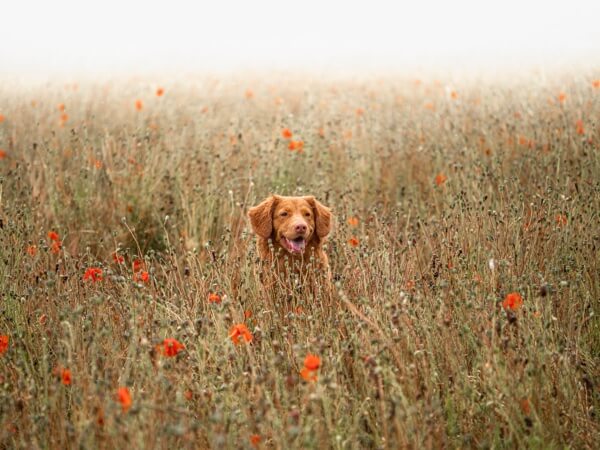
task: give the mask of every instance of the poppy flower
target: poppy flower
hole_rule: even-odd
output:
[[[249,438],[250,442],[253,447],[257,448],[261,441],[261,436],[257,434],[252,434]]]
[[[33,245],[29,245],[26,250],[27,254],[28,254],[33,257],[37,254],[37,246]]]
[[[358,239],[357,238],[353,236],[348,240],[348,244],[353,247],[357,247],[360,243]]]
[[[282,131],[282,137],[286,139],[291,139],[293,135],[290,129],[288,128],[284,128]]]
[[[177,355],[181,351],[185,349],[185,346],[174,338],[165,338],[163,341],[161,351],[164,356],[173,357]]]
[[[114,262],[118,264],[123,264],[124,262],[124,258],[123,256],[118,254],[118,252],[113,252],[112,257]]]
[[[222,300],[220,296],[218,294],[214,293],[209,293],[208,300],[209,303],[213,303],[220,304]]]
[[[5,118],[6,117],[2,114],[0,114],[0,123],[4,122]]]
[[[321,359],[317,356],[309,353],[305,358],[304,363],[304,367],[312,371],[318,370],[321,364]]]
[[[288,145],[288,149],[292,151],[297,150],[300,152],[301,152],[304,146],[304,142],[302,140],[296,141],[292,141],[294,140],[290,141]]]
[[[502,304],[503,308],[513,310],[513,311],[518,309],[522,306],[523,302],[523,300],[520,294],[516,292],[513,292],[508,294]]]
[[[361,116],[364,115],[364,109],[359,107],[359,108],[356,109],[355,112],[357,116]]]
[[[439,173],[435,178],[435,183],[437,186],[441,186],[443,184],[447,181],[447,177],[442,173]]]
[[[61,112],[64,112],[65,110],[65,105],[64,103],[60,103],[57,105],[57,109]]]
[[[241,323],[233,326],[230,331],[230,337],[232,341],[235,345],[240,345],[240,337],[242,337],[244,341],[248,343],[252,341],[253,337],[251,333],[245,324]]]
[[[349,217],[347,221],[348,224],[353,227],[357,227],[359,224],[359,219],[356,217]]]
[[[520,137],[519,135],[519,141],[518,139],[519,145],[523,146],[527,146],[529,142],[529,141],[526,137],[521,135]]]
[[[555,219],[557,226],[562,227],[567,225],[568,221],[567,217],[565,215],[561,214],[557,214],[555,218]]]
[[[52,253],[57,254],[59,253],[62,247],[62,245],[61,241],[57,240],[55,241],[53,241],[50,248],[52,252]]]
[[[69,118],[69,117],[66,113],[62,113],[60,117],[59,125],[64,126],[67,122]]]
[[[560,92],[557,97],[559,102],[562,103],[564,103],[567,97],[565,93],[564,92]]]
[[[0,159],[5,159],[7,157],[7,153],[4,150],[0,149]]]
[[[520,400],[520,408],[524,415],[529,415],[531,411],[529,399],[525,397]]]
[[[451,94],[450,93],[452,99],[454,100],[458,99],[458,93],[456,91],[452,91]]]
[[[244,313],[244,319],[248,319],[252,317],[252,312],[249,310],[245,310]]]
[[[8,349],[9,343],[9,336],[7,335],[0,335],[0,354],[1,354],[5,353]]]
[[[301,378],[302,377],[305,381],[312,382],[316,382],[317,380],[317,375],[315,372],[311,371],[305,367],[300,371]]]
[[[582,120],[580,119],[576,121],[576,131],[578,135],[584,135],[585,133],[584,125]]]
[[[136,100],[134,104],[135,108],[137,111],[141,111],[143,108],[143,103],[140,99]]]
[[[144,266],[144,262],[141,259],[137,258],[133,261],[133,271],[136,272],[140,271]]]
[[[251,89],[247,89],[245,92],[245,95],[246,99],[252,99],[254,97],[254,93]]]
[[[596,79],[598,80],[593,80],[592,82],[592,86],[597,89],[600,88],[600,79]]]
[[[64,367],[61,371],[61,383],[64,385],[71,385],[72,381],[72,375],[70,370],[65,368]]]
[[[122,409],[124,413],[128,411],[130,408],[132,404],[132,397],[130,392],[128,388],[126,387],[119,387],[117,393],[117,400],[121,405]]]
[[[164,95],[164,88],[160,87],[158,87],[155,92],[157,97],[160,97]]]
[[[103,269],[95,267],[91,267],[86,270],[84,274],[83,279],[84,281],[91,280],[94,282],[103,281],[102,270]]]
[[[146,283],[150,282],[149,281],[149,273],[146,271],[142,271],[134,273],[134,278],[133,276],[134,281],[140,281]]]
[[[59,237],[58,233],[57,233],[54,231],[49,231],[47,235],[50,240],[55,241],[59,241],[60,238]]]
[[[434,111],[435,109],[435,107],[433,103],[431,102],[427,102],[424,104],[424,108],[430,110],[430,111]]]

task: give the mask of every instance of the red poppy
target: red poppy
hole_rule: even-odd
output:
[[[137,258],[133,261],[133,271],[136,272],[140,271],[144,266],[144,262],[141,259]]]
[[[257,448],[261,441],[261,436],[257,434],[252,434],[249,438],[250,442],[253,447]]]
[[[61,241],[55,240],[57,241],[53,241],[50,248],[51,248],[52,253],[57,254],[59,253],[62,247],[62,245]]]
[[[132,405],[132,397],[130,392],[128,388],[126,387],[119,387],[117,393],[117,400],[121,405],[124,413],[128,411]]]
[[[254,97],[254,93],[251,89],[247,89],[245,92],[245,97],[248,99],[252,99]]]
[[[64,126],[67,122],[69,118],[68,114],[64,113],[62,113],[60,117],[59,124],[62,126]]]
[[[290,129],[289,128],[285,128],[282,130],[282,134],[283,138],[287,139],[291,139],[293,135]]]
[[[7,157],[7,153],[4,150],[0,149],[0,159],[5,159]]]
[[[84,281],[91,280],[94,282],[103,281],[102,270],[103,269],[95,267],[91,267],[86,270],[84,274],[83,279]]]
[[[301,377],[306,381],[313,382],[317,381],[317,375],[315,372],[311,371],[305,367],[304,367],[300,372]]]
[[[288,145],[288,149],[292,151],[296,150],[300,152],[301,152],[304,146],[304,142],[302,140],[296,141],[292,141],[294,140],[290,141]]]
[[[230,337],[234,344],[236,345],[240,344],[240,337],[242,337],[244,341],[248,343],[252,341],[253,337],[251,333],[245,324],[241,323],[233,326],[230,331]]]
[[[164,95],[164,88],[160,87],[159,86],[156,90],[156,96],[158,97],[162,97],[160,96]]]
[[[5,353],[8,349],[9,343],[9,336],[7,335],[0,335],[0,354],[1,354]]]
[[[0,123],[4,122],[5,118],[6,117],[2,114],[0,114]]]
[[[118,254],[118,252],[113,252],[112,257],[114,262],[118,264],[123,264],[124,262],[124,258],[123,256]]]
[[[142,271],[134,273],[134,278],[133,276],[134,281],[140,281],[146,283],[148,283],[150,278],[149,277],[149,273],[146,271]]]
[[[555,218],[555,220],[557,224],[557,226],[562,227],[566,226],[568,222],[568,220],[566,216],[562,214],[557,214]]]
[[[69,369],[63,368],[61,371],[61,383],[64,385],[71,385],[72,381],[72,377],[71,372]]]
[[[598,80],[593,80],[592,83],[593,87],[597,89],[600,88],[600,79],[596,79]]]
[[[26,250],[27,254],[28,254],[33,257],[37,254],[37,246],[33,245],[29,245]]]
[[[173,357],[177,355],[181,351],[185,349],[185,346],[174,338],[165,338],[163,341],[161,351],[164,356]]]
[[[435,178],[435,183],[437,186],[441,186],[443,184],[447,181],[447,177],[442,173],[439,173]]]
[[[359,107],[359,108],[356,109],[355,112],[357,116],[361,116],[364,115],[364,109]]]
[[[244,319],[248,319],[252,317],[252,312],[249,310],[245,310],[244,313]]]
[[[357,227],[359,224],[359,219],[356,217],[349,217],[347,221],[348,224],[353,227]]]
[[[454,100],[458,99],[458,93],[456,91],[452,91],[451,94],[450,93],[452,99]]]
[[[353,247],[357,247],[360,243],[358,239],[359,238],[357,238],[353,236],[348,240],[348,244]]]
[[[220,296],[218,294],[214,293],[209,293],[208,300],[209,303],[213,303],[220,304],[222,300]]]
[[[318,370],[321,364],[321,359],[317,356],[309,353],[305,358],[304,363],[304,367],[312,371]]]
[[[564,103],[567,97],[565,93],[564,92],[560,92],[557,97],[559,102],[562,103]]]
[[[577,134],[582,135],[586,134],[585,133],[584,124],[582,120],[580,119],[576,121],[576,130]]]
[[[505,310],[506,309],[516,310],[520,308],[523,304],[523,300],[520,294],[516,292],[513,292],[508,294],[502,304]]]
[[[136,100],[134,104],[135,108],[137,111],[141,111],[143,108],[143,104],[142,100],[138,100],[140,99]]]
[[[48,238],[53,241],[59,241],[60,238],[59,237],[58,233],[57,233],[54,231],[49,231],[48,234]]]
[[[57,105],[57,109],[61,112],[64,112],[65,108],[65,104],[64,103],[60,103]]]

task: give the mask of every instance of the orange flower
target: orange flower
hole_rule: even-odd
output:
[[[293,135],[293,134],[289,128],[285,128],[282,130],[282,134],[283,138],[287,139],[291,139]]]
[[[250,442],[253,447],[257,448],[261,441],[261,436],[257,434],[252,434],[249,438]]]
[[[149,277],[149,273],[146,271],[139,271],[141,272],[134,273],[134,278],[133,276],[134,281],[140,281],[146,283],[148,283],[150,278]]]
[[[248,319],[252,317],[252,312],[249,310],[245,310],[244,313],[244,319]]]
[[[245,92],[245,95],[246,99],[252,99],[254,97],[254,93],[251,89],[247,89]]]
[[[222,300],[220,296],[216,293],[209,293],[208,300],[209,303],[213,303],[220,304]]]
[[[576,130],[577,134],[581,135],[585,134],[585,131],[583,121],[580,119],[576,121]]]
[[[317,381],[317,374],[304,367],[300,372],[301,377],[306,381],[313,382]]]
[[[356,109],[355,112],[357,116],[361,116],[364,115],[364,109],[359,107],[359,108]]]
[[[62,113],[60,117],[59,125],[62,126],[64,126],[68,120],[69,118],[69,117],[66,113]]]
[[[137,99],[134,104],[135,108],[137,111],[141,111],[143,108],[143,102],[139,99]]]
[[[61,241],[57,240],[55,241],[53,241],[50,248],[51,248],[52,253],[57,254],[59,253],[62,247],[62,245]]]
[[[159,97],[160,97],[164,95],[164,88],[160,87],[159,86],[156,90],[156,96]]]
[[[72,377],[71,372],[69,369],[63,368],[61,371],[61,381],[63,385],[71,385],[72,381]]]
[[[567,96],[566,95],[564,92],[560,92],[558,95],[558,100],[560,103],[564,103],[566,99]]]
[[[0,354],[1,354],[5,353],[8,349],[9,343],[9,336],[7,335],[0,335]]]
[[[447,177],[442,173],[439,173],[435,178],[435,183],[437,186],[441,186],[443,184],[447,181]]]
[[[452,91],[451,94],[450,93],[452,99],[455,100],[458,98],[458,93],[456,91]]]
[[[57,105],[57,109],[61,112],[64,112],[65,110],[65,105],[64,103],[60,103]]]
[[[143,261],[141,259],[137,258],[133,261],[133,271],[136,272],[140,271],[145,265]]]
[[[557,214],[555,218],[555,220],[557,224],[557,226],[562,227],[567,225],[568,221],[567,217],[565,215],[561,214]]]
[[[164,338],[162,345],[162,353],[164,356],[173,357],[177,355],[181,351],[185,349],[185,346],[174,338]]]
[[[28,254],[33,257],[37,254],[37,246],[33,245],[29,245],[26,250],[27,254]]]
[[[360,243],[357,237],[352,236],[348,241],[348,244],[353,247],[357,247]]]
[[[112,255],[113,261],[118,264],[123,264],[124,262],[124,258],[123,256],[118,254],[119,253],[115,251]]]
[[[518,140],[519,144],[519,145],[523,146],[527,146],[529,142],[529,141],[525,136],[521,135]]]
[[[592,81],[592,86],[597,89],[600,88],[600,79],[597,79]]]
[[[520,406],[521,410],[525,415],[529,415],[531,411],[529,399],[525,397],[520,400]]]
[[[304,142],[302,140],[296,141],[292,141],[294,140],[290,141],[288,145],[288,149],[292,151],[297,150],[300,152],[301,152],[304,146]]]
[[[240,342],[240,337],[244,338],[244,341],[248,343],[252,341],[253,337],[251,333],[245,324],[241,323],[233,326],[230,331],[230,337],[233,343],[237,346]]]
[[[356,217],[349,217],[347,221],[348,224],[353,227],[357,227],[359,224],[359,219]]]
[[[102,281],[103,280],[102,273],[102,268],[92,267],[86,270],[84,274],[83,279],[84,281],[88,280],[92,280],[94,282]]]
[[[7,157],[7,153],[4,150],[0,149],[0,159],[5,159]]]
[[[516,310],[520,308],[523,304],[523,300],[520,294],[516,292],[513,292],[508,294],[502,304],[505,310],[506,309]]]
[[[318,370],[321,364],[321,361],[319,357],[315,355],[309,353],[305,358],[304,363],[304,367],[311,371],[313,371]]]
[[[58,233],[57,233],[54,231],[49,231],[47,235],[50,240],[55,241],[59,241],[60,239]]]
[[[2,114],[0,114],[0,123],[4,122],[5,118],[6,117]]]
[[[128,388],[126,387],[119,387],[117,393],[117,401],[120,403],[122,407],[123,413],[125,413],[129,410],[132,405],[132,397],[130,392]]]
[[[424,104],[424,108],[430,110],[430,111],[434,111],[435,109],[435,107],[433,103],[431,102],[427,102]]]

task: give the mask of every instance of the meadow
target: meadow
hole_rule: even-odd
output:
[[[310,76],[134,78],[92,81],[0,84],[0,448],[415,448],[594,448],[600,440],[600,129],[600,74],[580,72],[530,73],[511,78],[437,78],[423,74],[355,78]],[[293,287],[265,293],[260,281],[254,238],[246,218],[247,210],[271,193],[315,196],[336,214],[335,229],[327,244],[334,284],[313,294]]]

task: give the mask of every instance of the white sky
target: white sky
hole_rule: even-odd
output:
[[[494,2],[483,0],[430,0],[392,1],[368,0],[361,2],[338,0],[253,0],[171,1],[105,0],[93,2],[84,0],[4,0],[0,6],[0,73],[144,72],[162,70],[218,71],[242,68],[323,69],[397,68],[441,64],[452,66],[513,66],[518,64],[577,63],[600,68],[600,1],[582,0],[502,0]]]

